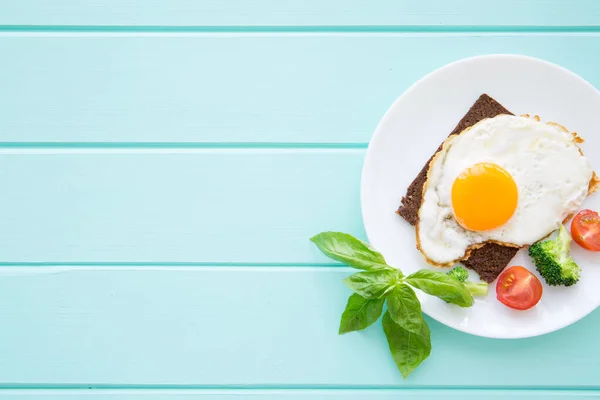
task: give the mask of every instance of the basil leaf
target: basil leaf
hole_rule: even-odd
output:
[[[422,314],[421,305],[415,293],[412,288],[405,284],[401,284],[390,291],[386,296],[389,314],[393,321],[409,332],[419,334],[421,327],[424,322]]]
[[[356,273],[343,280],[345,284],[356,293],[367,299],[378,298],[382,297],[384,295],[396,285],[398,284],[399,276],[395,271],[387,270],[377,270],[375,271],[368,271]]]
[[[404,378],[411,374],[429,355],[431,350],[430,330],[425,321],[423,320],[419,334],[414,333],[404,329],[394,322],[389,312],[385,312],[382,323],[383,327],[393,359]]]
[[[437,297],[450,303],[463,307],[469,307],[473,305],[473,298],[464,285],[452,277],[444,273],[432,271],[427,269],[422,269],[406,277],[405,282],[421,290],[426,293]]]
[[[374,323],[380,316],[382,312],[384,302],[384,298],[378,299],[366,299],[355,293],[349,297],[348,302],[341,318],[339,330],[339,334],[341,334],[364,329]]]
[[[375,250],[367,243],[356,238],[349,234],[336,232],[323,232],[316,235],[310,239],[324,254],[333,259],[344,263],[350,266],[358,269],[367,270],[383,269],[390,268],[381,254]]]

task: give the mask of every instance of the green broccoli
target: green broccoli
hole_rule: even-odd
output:
[[[484,282],[475,283],[475,282],[468,281],[469,275],[468,271],[464,267],[458,266],[448,272],[447,274],[462,283],[472,296],[486,296],[488,292],[488,284]]]
[[[571,238],[566,229],[561,225],[557,238],[538,242],[530,246],[529,250],[529,254],[533,260],[537,270],[546,281],[548,285],[555,286],[562,285],[567,286],[571,286],[578,282],[580,275],[580,268],[570,256],[570,248]]]
[[[468,271],[464,268],[460,266],[458,266],[448,272],[447,274],[452,277],[463,283],[466,282],[469,277],[469,275]]]

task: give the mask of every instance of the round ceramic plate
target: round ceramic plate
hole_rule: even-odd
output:
[[[513,55],[491,55],[465,59],[445,66],[424,77],[399,97],[383,117],[370,143],[364,163],[361,188],[362,213],[365,227],[370,243],[382,253],[388,262],[408,274],[422,268],[431,268],[416,248],[414,228],[395,213],[408,186],[429,158],[481,94],[486,93],[516,115],[527,113],[540,116],[542,121],[555,121],[576,132],[586,140],[582,147],[596,171],[600,171],[600,92],[579,76],[561,67],[535,58]],[[600,253],[587,252],[574,243],[570,252],[582,269],[581,280],[573,287],[550,287],[544,283],[542,300],[532,309],[525,311],[511,310],[497,301],[494,281],[486,298],[479,298],[471,308],[462,308],[448,304],[436,298],[419,293],[424,312],[444,324],[467,333],[494,338],[522,338],[544,334],[572,324],[592,311],[600,304]],[[525,251],[521,250],[509,265],[523,265],[539,277]],[[587,198],[582,207],[600,210],[600,192]],[[477,274],[471,272],[472,278],[478,280]]]

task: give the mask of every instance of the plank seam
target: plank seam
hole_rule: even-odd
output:
[[[318,149],[367,149],[368,143],[359,142],[355,143],[351,142],[325,142],[321,143],[313,142],[0,142],[0,149],[21,149],[32,150],[39,149],[62,150],[84,150],[137,149],[179,150],[198,149],[263,149],[267,150],[276,149]]]
[[[381,385],[377,386],[369,385],[241,385],[196,385],[142,384],[138,385],[134,384],[66,384],[32,383],[30,384],[0,384],[0,391],[17,390],[96,390],[100,391],[117,390],[161,390],[166,391],[189,390],[245,392],[290,391],[302,392],[315,390],[324,392],[345,390],[352,391],[372,391],[376,390],[389,391],[412,391],[416,390],[423,391],[464,391],[468,390],[479,391],[504,391],[508,392],[515,391],[567,391],[600,392],[600,386],[493,386],[439,386],[433,387],[409,385],[396,386],[390,385]]]
[[[396,25],[243,25],[237,26],[233,25],[225,26],[170,26],[148,25],[128,26],[106,25],[0,25],[0,32],[56,32],[71,33],[94,32],[123,33],[439,33],[443,34],[448,33],[595,33],[600,32],[600,25],[580,26],[552,26],[530,25]]]
[[[5,261],[0,263],[0,267],[105,267],[109,268],[116,267],[165,267],[169,268],[208,267],[223,267],[244,268],[267,267],[306,268],[336,268],[351,269],[345,265],[340,263],[311,263],[271,262],[175,262],[146,262],[142,261],[136,262],[74,262],[70,261],[66,262],[15,262]]]

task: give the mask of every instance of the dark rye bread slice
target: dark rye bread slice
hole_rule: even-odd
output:
[[[473,250],[469,258],[462,261],[463,265],[474,270],[480,275],[481,279],[489,283],[493,282],[517,253],[519,249],[488,242],[483,247]],[[456,134],[484,119],[494,117],[501,114],[514,115],[487,94],[482,94],[454,129],[449,136]],[[427,178],[427,172],[434,153],[408,188],[406,194],[402,199],[402,203],[397,212],[401,216],[412,225],[416,225],[418,218],[418,211],[421,204],[423,187]],[[435,151],[440,151],[442,146]]]

